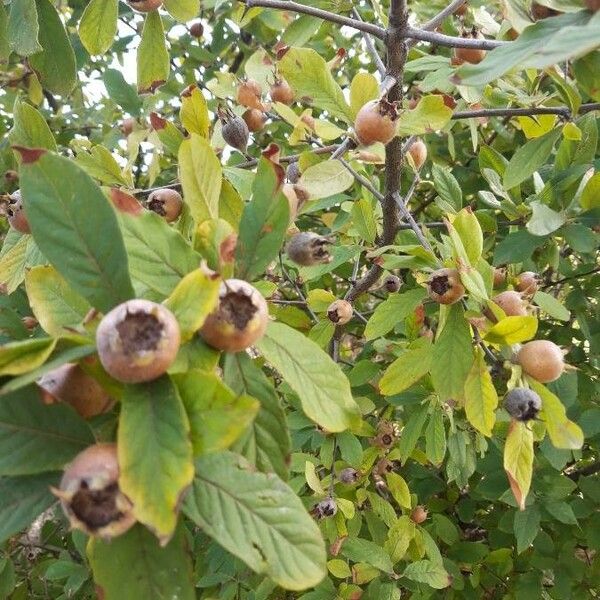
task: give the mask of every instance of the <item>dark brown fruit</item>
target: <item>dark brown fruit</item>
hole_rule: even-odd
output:
[[[214,348],[229,352],[239,352],[255,344],[264,334],[268,321],[268,309],[266,301],[257,289],[245,281],[237,279],[229,279],[221,283],[218,307],[208,316],[199,333],[205,341]]]
[[[475,48],[454,48],[454,56],[458,62],[465,62],[473,64],[478,64],[486,57],[486,50]],[[478,31],[473,31],[468,33],[464,33],[462,37],[469,39],[485,39]]]
[[[130,7],[139,12],[147,13],[157,9],[163,4],[163,0],[126,0]]]
[[[334,516],[337,512],[337,505],[334,499],[329,497],[321,501],[313,508],[312,512],[315,517],[319,519]]]
[[[506,281],[506,268],[495,268],[493,276],[493,287],[496,288],[500,287],[504,285]]]
[[[516,289],[521,292],[529,296],[531,296],[535,294],[538,288],[538,275],[534,272],[528,271],[522,273],[517,276],[515,284]]]
[[[428,511],[421,505],[417,505],[411,513],[410,517],[413,522],[417,524],[421,524],[426,520],[428,515]]]
[[[52,490],[60,499],[63,510],[69,519],[73,528],[79,529],[90,535],[111,539],[124,533],[133,526],[136,520],[133,514],[131,501],[120,491],[118,483],[119,471],[116,444],[96,444],[79,453],[65,471],[58,490]]]
[[[283,79],[278,79],[273,85],[270,90],[270,94],[271,98],[274,102],[278,102],[282,103],[286,105],[291,105],[294,100],[294,93],[292,89],[288,83]]]
[[[230,118],[223,124],[222,131],[222,136],[226,143],[243,153],[245,153],[248,144],[249,136],[249,130],[247,125],[243,118],[236,116]]]
[[[526,343],[522,346],[517,355],[517,361],[521,366],[524,372],[538,381],[542,383],[548,383],[554,381],[560,377],[564,370],[564,362],[562,349],[552,342],[547,340],[535,340]]]
[[[181,196],[175,189],[165,188],[153,191],[149,196],[147,203],[148,209],[163,217],[168,222],[173,222],[180,216],[183,206],[183,201]]]
[[[428,289],[430,298],[436,302],[443,304],[452,304],[460,300],[464,295],[465,289],[460,280],[458,271],[455,269],[444,268],[433,272],[428,283]]]
[[[337,325],[343,325],[347,323],[352,319],[353,313],[352,305],[347,301],[342,299],[338,299],[331,303],[327,310],[327,315],[330,321]]]
[[[255,80],[249,79],[248,80],[241,82],[238,88],[237,99],[238,103],[249,108],[254,108],[262,111],[263,106],[261,99],[262,91],[260,85]]]
[[[107,412],[112,406],[114,401],[95,379],[90,376],[77,364],[66,364],[40,377],[37,383],[55,401],[61,401],[71,405],[84,419]]]
[[[360,143],[364,145],[369,145],[378,142],[385,144],[389,143],[396,135],[396,122],[399,115],[395,104],[384,100],[372,100],[364,105],[358,112],[355,120],[354,129]]]
[[[189,31],[190,35],[196,38],[200,38],[203,36],[204,30],[203,24],[199,21],[197,21],[190,26]]]
[[[417,170],[420,170],[423,165],[427,159],[427,148],[424,142],[418,137],[410,146],[408,151]]]
[[[292,236],[286,247],[286,251],[290,259],[297,264],[303,266],[309,266],[317,264],[328,264],[332,259],[328,249],[330,241],[325,237],[312,232],[302,232]]]
[[[10,226],[14,229],[24,234],[29,234],[31,231],[23,206],[21,190],[17,190],[9,196],[9,200],[6,212]]]
[[[508,413],[516,420],[525,422],[537,418],[542,406],[542,402],[540,396],[532,390],[525,388],[514,388],[505,395],[503,404]]]
[[[402,284],[401,278],[395,275],[389,275],[384,278],[383,285],[387,292],[392,293],[397,292],[400,288]]]
[[[499,294],[492,299],[505,313],[508,316],[525,316],[528,314],[526,309],[527,305],[524,301],[521,294],[519,292],[511,291],[506,291]]]
[[[358,480],[360,475],[357,470],[351,467],[347,467],[342,470],[339,474],[339,479],[341,483],[348,484],[353,484]]]
[[[114,378],[125,383],[135,383],[153,380],[164,374],[176,358],[180,343],[180,328],[174,316],[165,306],[147,300],[137,299],[122,303],[105,315],[98,327],[96,334],[97,347],[100,360],[106,371]]]
[[[131,117],[124,119],[122,123],[120,128],[124,135],[128,136],[132,133],[137,123],[136,119],[132,117]]]
[[[250,108],[244,112],[242,116],[250,132],[257,132],[263,129],[267,119],[265,114],[260,110],[254,108]]]
[[[286,175],[289,182],[293,184],[297,183],[301,175],[301,173],[298,161],[294,161],[289,163],[286,171]]]

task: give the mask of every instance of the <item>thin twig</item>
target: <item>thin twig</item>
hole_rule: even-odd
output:
[[[309,306],[307,300],[302,291],[294,279],[293,280],[287,271],[284,266],[282,254],[280,252],[279,257],[280,268],[285,279],[290,283],[291,283],[299,297],[305,304],[306,308],[310,315],[312,320],[316,323],[318,322],[318,318]]]
[[[430,31],[434,30],[448,17],[453,14],[464,5],[467,0],[453,0],[448,6],[441,11],[434,17],[430,20],[420,26],[420,30]]]
[[[494,117],[529,116],[551,114],[558,115],[567,118],[571,117],[571,109],[565,106],[558,107],[524,107],[484,109],[465,111],[457,111],[452,116],[452,120],[487,117]],[[600,103],[589,103],[580,105],[578,113],[585,114],[596,110],[600,110]]]
[[[492,50],[498,47],[512,43],[507,41],[483,39],[464,37],[455,37],[439,33],[411,27],[407,27],[406,33],[406,37],[421,41],[429,42],[441,46],[456,48],[473,48],[487,50]]]
[[[386,72],[385,64],[383,62],[375,46],[373,41],[368,33],[363,32],[363,38],[368,52],[373,60],[378,71],[383,78]],[[359,21],[363,22],[359,12],[356,8],[353,8],[352,13],[355,19]]]

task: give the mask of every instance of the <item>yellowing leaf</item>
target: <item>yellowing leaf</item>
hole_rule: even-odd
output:
[[[139,93],[152,93],[168,80],[170,67],[169,55],[166,45],[165,34],[161,17],[158,11],[152,11],[146,15],[140,43],[138,48],[137,59],[137,85]]]
[[[377,81],[371,73],[359,72],[354,77],[351,83],[350,90],[350,103],[353,116],[355,116],[361,107],[368,102],[379,97],[379,86]]]
[[[523,422],[513,420],[510,424],[504,450],[504,468],[507,474],[512,491],[517,502],[521,510],[525,509],[526,498],[530,488],[532,476],[534,452],[533,451],[533,435],[531,429]]]
[[[467,377],[465,384],[465,410],[467,418],[472,425],[484,435],[491,436],[493,427],[495,422],[495,413],[498,403],[498,396],[483,356],[483,352],[477,352],[473,365]]]
[[[411,542],[415,536],[416,526],[409,516],[400,516],[389,530],[387,538],[384,544],[384,547],[394,564],[401,560],[405,555]]]
[[[344,166],[340,161],[333,160],[326,160],[307,168],[302,174],[299,181],[300,185],[307,190],[310,195],[311,199],[317,199],[329,197],[347,190],[353,184],[354,180],[353,176]]]
[[[518,117],[519,124],[520,124],[524,134],[527,139],[537,138],[543,135],[552,129],[556,123],[557,115],[537,115],[533,116]]]
[[[430,370],[432,357],[432,344],[427,342],[421,347],[407,350],[388,367],[379,383],[380,392],[384,395],[388,396],[400,393],[414,384]]]
[[[312,490],[318,494],[324,496],[326,493],[321,484],[321,482],[316,472],[314,463],[310,461],[305,461],[305,478],[307,483],[311,490]]]
[[[329,306],[336,298],[336,297],[331,291],[323,289],[313,289],[308,292],[307,299],[308,305],[314,312],[325,312]]]
[[[197,134],[208,139],[209,134],[210,122],[206,101],[201,91],[198,87],[194,87],[190,94],[184,94],[182,98],[182,105],[180,111],[180,119],[183,125],[188,132]]]
[[[502,345],[510,345],[523,342],[531,339],[536,335],[538,324],[537,318],[533,316],[508,316],[503,319],[492,327],[485,335],[484,339],[490,343]]]
[[[409,488],[403,477],[396,473],[390,471],[386,476],[388,487],[394,499],[400,507],[408,509],[411,508],[411,497]]]
[[[422,98],[415,109],[402,112],[398,120],[397,131],[398,135],[403,136],[416,135],[428,133],[442,129],[446,124],[450,122],[452,115],[452,110],[445,105],[442,96],[438,95],[429,95]]]
[[[469,207],[465,207],[455,217],[452,223],[461,239],[463,246],[471,265],[476,265],[482,253],[483,247],[483,233],[478,219]]]
[[[92,55],[99,55],[104,53],[110,48],[117,33],[118,0],[91,0],[83,12],[79,25],[79,35],[82,43],[87,51]]]

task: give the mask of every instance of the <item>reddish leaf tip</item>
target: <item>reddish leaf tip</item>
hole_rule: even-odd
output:
[[[39,148],[29,148],[22,146],[15,145],[11,148],[20,154],[22,159],[23,164],[30,164],[35,162],[41,158],[47,151],[47,150]]]
[[[136,216],[140,214],[143,210],[143,209],[139,201],[131,195],[117,188],[111,188],[110,193],[110,198],[113,204],[118,211],[124,213]]]
[[[161,117],[155,112],[150,112],[150,120],[152,128],[156,131],[159,131],[163,129],[167,126],[167,120]]]

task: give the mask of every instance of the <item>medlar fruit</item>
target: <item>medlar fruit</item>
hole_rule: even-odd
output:
[[[505,395],[503,404],[510,416],[519,421],[525,422],[537,418],[542,406],[542,402],[540,396],[533,391],[527,388],[514,388]]]
[[[351,467],[347,467],[340,471],[338,477],[340,481],[345,484],[351,484],[356,483],[360,476],[359,472],[355,469]]]
[[[163,188],[152,192],[148,198],[147,205],[150,210],[163,217],[168,222],[173,222],[180,216],[183,206],[182,196],[176,190],[168,188]]]
[[[473,64],[478,64],[484,59],[487,53],[486,50],[477,48],[454,48],[454,57],[459,63],[465,62]],[[475,29],[470,32],[463,32],[462,37],[464,38],[479,39],[484,39],[482,35]]]
[[[504,285],[506,281],[506,268],[494,268],[493,279],[493,287],[495,288],[500,287]]]
[[[399,116],[396,104],[383,99],[381,100],[373,100],[365,104],[357,113],[354,126],[355,132],[360,143],[364,145],[370,145],[376,142],[380,142],[387,145],[396,135],[396,122]]]
[[[222,136],[226,143],[243,153],[245,153],[248,144],[249,136],[249,129],[244,119],[238,116],[229,116],[224,122],[222,128]]]
[[[125,533],[136,521],[132,510],[133,506],[130,500],[121,492],[118,484],[119,472],[116,444],[97,444],[89,447],[79,454],[75,458],[67,467],[62,478],[59,489],[53,489],[54,494],[60,499],[62,507],[73,528],[79,529],[90,535],[110,539]]]
[[[584,0],[586,7],[590,10],[594,12],[596,12],[600,11],[600,0]]]
[[[317,264],[326,264],[331,262],[332,258],[327,247],[330,245],[330,241],[325,237],[312,232],[301,232],[294,235],[288,242],[286,247],[286,251],[290,259],[297,264],[303,266],[309,266]]]
[[[196,38],[201,38],[203,35],[204,29],[203,25],[200,21],[196,21],[198,22],[194,22],[189,28],[189,31],[190,35]]]
[[[251,346],[263,336],[268,322],[268,308],[265,299],[255,287],[245,281],[237,279],[228,279],[221,284],[220,289],[218,306],[207,318],[199,333],[206,343],[217,349],[229,352],[238,352]]]
[[[123,120],[120,128],[123,134],[126,136],[130,135],[133,131],[137,122],[135,118],[131,117],[130,117]]]
[[[383,286],[387,292],[392,293],[397,292],[400,288],[402,284],[401,278],[395,275],[391,274],[384,278],[383,282]]]
[[[527,304],[523,299],[521,293],[514,291],[506,291],[497,295],[492,299],[504,312],[508,316],[525,316],[528,314],[526,308]]]
[[[163,0],[126,0],[130,7],[139,12],[147,13],[155,10],[159,8],[163,4]]]
[[[238,103],[249,108],[253,108],[261,111],[263,107],[261,100],[262,90],[258,82],[252,79],[248,79],[241,82],[238,87],[237,98]]]
[[[176,318],[165,306],[143,299],[134,299],[121,304],[106,314],[99,324],[96,334],[97,349],[100,360],[106,371],[117,380],[126,383],[135,383],[153,380],[165,373],[175,359],[180,345],[180,330]]]
[[[337,325],[343,325],[347,323],[352,319],[353,313],[352,305],[347,301],[342,299],[338,299],[331,303],[327,310],[327,315],[330,321]]]
[[[423,505],[417,505],[411,512],[410,518],[414,523],[419,524],[423,523],[427,518],[428,512]]]
[[[89,375],[77,364],[68,363],[42,376],[36,383],[50,396],[51,401],[61,401],[71,405],[79,415],[86,419],[107,412],[112,406],[114,401],[106,391],[94,378]]]
[[[459,274],[456,269],[444,268],[433,272],[428,282],[428,292],[431,299],[438,303],[449,305],[457,302],[465,295],[465,289],[460,280]]]
[[[282,103],[286,105],[291,105],[294,100],[294,93],[292,89],[285,79],[279,79],[276,80],[272,87],[270,89],[270,94],[271,98],[274,102],[278,102]]]
[[[409,148],[408,151],[417,170],[420,170],[427,159],[427,148],[424,142],[418,137]]]
[[[246,124],[249,131],[252,132],[257,132],[263,129],[267,119],[265,114],[260,110],[254,108],[250,108],[243,113],[242,117]]]
[[[538,288],[538,275],[534,272],[528,271],[522,273],[518,275],[516,279],[515,286],[517,290],[531,296],[535,294]]]
[[[313,508],[312,512],[315,517],[319,519],[334,516],[337,512],[337,504],[333,498],[329,497],[321,501]]]
[[[6,211],[9,224],[14,229],[24,234],[29,234],[31,231],[29,223],[25,214],[22,199],[22,195],[20,190],[17,190],[10,195],[9,196],[9,202]]]
[[[286,175],[289,182],[293,184],[298,182],[301,175],[301,173],[298,161],[294,161],[289,163],[286,171]]]
[[[517,361],[521,366],[524,372],[541,383],[548,383],[554,381],[560,377],[564,370],[564,358],[561,348],[552,342],[547,340],[535,340],[526,343],[522,346],[517,355]]]

